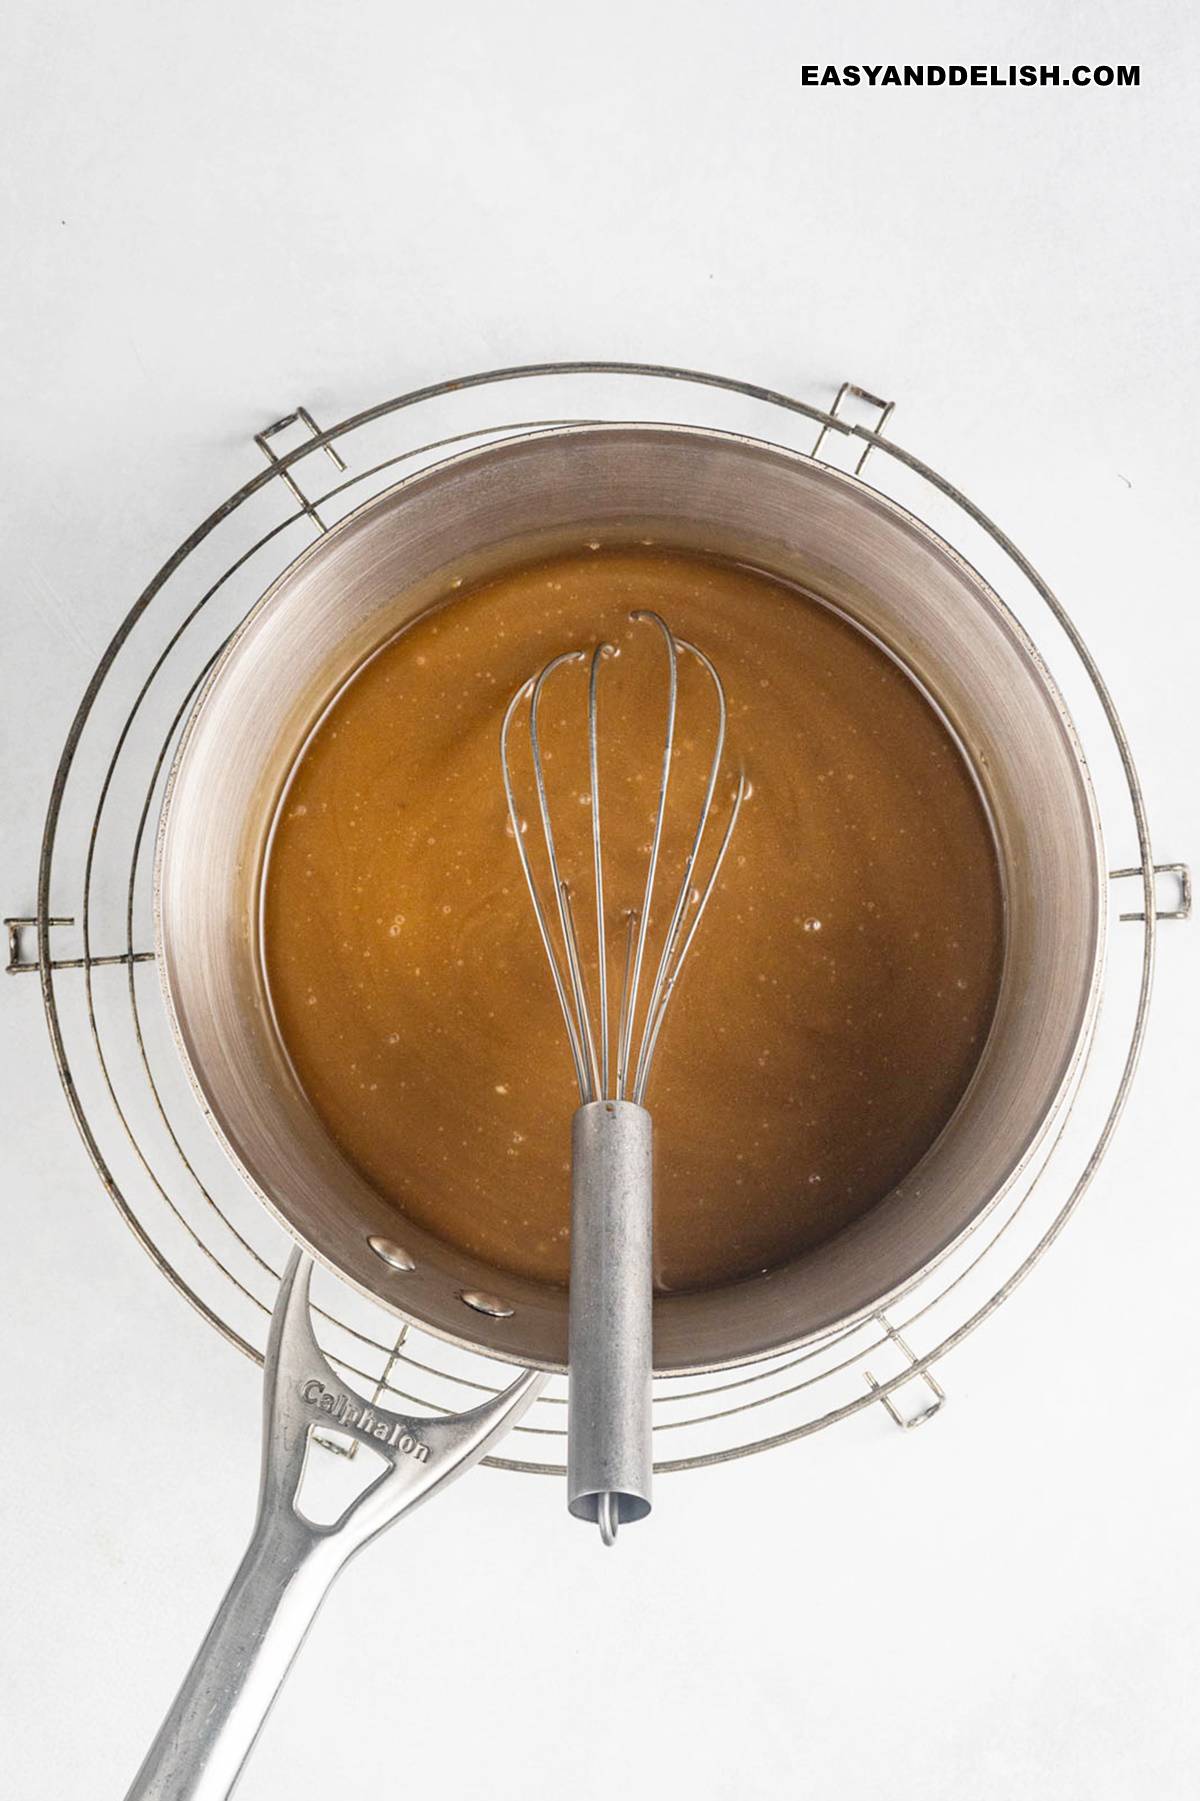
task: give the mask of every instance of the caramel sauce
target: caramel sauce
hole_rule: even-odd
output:
[[[450,596],[378,651],[343,689],[300,755],[279,810],[263,884],[263,956],[280,1034],[309,1100],[344,1153],[400,1214],[501,1269],[559,1284],[567,1281],[570,1117],[579,1099],[564,1027],[508,823],[497,747],[502,716],[514,691],[556,653],[607,639],[621,650],[599,681],[600,777],[613,1026],[630,909],[640,905],[658,787],[667,689],[666,653],[654,628],[630,623],[631,608],[654,608],[715,661],[729,696],[728,751],[698,883],[723,830],[739,764],[751,788],[670,1009],[645,1099],[655,1119],[656,1282],[666,1292],[709,1286],[783,1264],[835,1233],[883,1198],[936,1139],[966,1087],[988,1031],[1001,971],[1004,914],[997,858],[986,811],[955,739],[914,680],[881,648],[840,615],[774,578],[716,559],[640,546],[587,550],[530,563]],[[541,717],[551,814],[589,968],[596,960],[586,725],[587,664],[558,671],[545,688]],[[713,692],[693,658],[682,658],[666,838],[641,995],[647,992],[697,816],[717,721]],[[526,729],[512,743],[526,842],[540,879],[545,871]]]

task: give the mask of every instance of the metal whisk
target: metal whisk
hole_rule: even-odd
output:
[[[502,772],[513,835],[566,1028],[582,1103],[573,1116],[569,1353],[568,1502],[572,1515],[597,1522],[605,1544],[614,1542],[619,1524],[645,1518],[651,1506],[652,1126],[643,1101],[669,1005],[719,875],[748,786],[739,772],[723,834],[702,884],[695,879],[714,806],[725,750],[727,707],[724,687],[712,662],[698,646],[676,636],[658,613],[639,609],[630,618],[656,627],[666,651],[668,677],[666,723],[655,819],[640,902],[628,908],[614,1041],[611,1021],[598,740],[598,696],[600,667],[620,653],[609,643],[557,655],[515,692],[505,713],[500,740]],[[587,740],[595,932],[595,961],[585,971],[570,885],[561,871],[547,791],[539,713],[546,684],[565,665],[590,663],[587,697]],[[680,652],[696,660],[712,684],[717,704],[716,737],[698,818],[663,938],[647,1000],[641,996],[663,844],[675,744]],[[553,901],[553,925],[531,865],[515,795],[509,743],[514,717],[526,699],[534,781]]]

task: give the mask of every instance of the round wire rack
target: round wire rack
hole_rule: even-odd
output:
[[[206,673],[257,597],[315,537],[404,475],[459,449],[554,425],[608,421],[692,424],[738,431],[848,471],[918,516],[982,573],[1033,638],[1071,708],[1091,770],[1110,859],[1112,914],[1101,1017],[1089,1056],[1034,1159],[959,1242],[877,1312],[795,1349],[710,1374],[654,1381],[656,1469],[695,1468],[784,1444],[876,1404],[904,1428],[929,1420],[946,1399],[936,1366],[1012,1292],[1059,1234],[1094,1176],[1125,1103],[1147,1026],[1157,921],[1187,917],[1191,891],[1186,867],[1155,864],[1140,782],[1124,730],[1103,678],[1066,610],[1011,540],[950,483],[886,436],[893,405],[845,382],[827,407],[740,380],[666,366],[574,361],[490,371],[412,391],[322,429],[303,406],[255,436],[264,465],[181,544],[135,602],[97,667],[71,726],[52,786],[39,862],[35,915],[8,920],[11,973],[38,973],[56,1065],[73,1115],[104,1187],[158,1268],[231,1345],[260,1362],[288,1240],[216,1144],[176,1054],[154,968],[151,892],[156,819],[178,737]],[[329,1357],[374,1400],[419,1413],[467,1408],[511,1379],[503,1365],[432,1337],[318,1269],[314,1287],[318,1334]],[[566,1381],[555,1377],[493,1466],[555,1475],[565,1468]],[[1173,877],[1175,905],[1158,898]]]

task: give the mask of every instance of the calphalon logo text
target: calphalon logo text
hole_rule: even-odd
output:
[[[335,1393],[325,1388],[320,1379],[309,1379],[301,1384],[300,1393],[303,1400],[328,1415],[332,1424],[353,1428],[421,1462],[428,1462],[430,1455],[430,1446],[408,1434],[400,1423],[392,1424],[378,1417],[370,1406],[355,1400],[345,1393]]]

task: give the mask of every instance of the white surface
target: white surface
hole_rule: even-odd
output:
[[[3,367],[5,912],[32,911],[37,837],[60,741],[92,666],[133,595],[194,523],[256,467],[249,434],[302,399],[328,419],[420,382],[508,361],[586,354],[671,360],[828,395],[844,375],[899,400],[895,435],[977,497],[1031,553],[1073,609],[1112,680],[1139,756],[1159,857],[1200,856],[1195,790],[1197,389],[1196,75],[1200,35],[1187,5],[960,8],[725,4],[568,6],[42,5],[23,0],[7,17],[0,103],[6,255]],[[912,1438],[872,1415],[766,1458],[662,1483],[656,1517],[609,1555],[568,1519],[554,1485],[482,1472],[372,1550],[334,1590],[239,1791],[249,1801],[340,1795],[768,1798],[1192,1795],[1200,1745],[1194,1298],[1200,1245],[1194,1174],[1200,932],[1164,927],[1154,1023],[1136,1094],[1099,1181],[1054,1253],[1005,1309],[943,1367],[952,1404]],[[98,1187],[68,1118],[50,1061],[35,981],[0,989],[4,1107],[5,1617],[0,1673],[6,1791],[27,1801],[121,1795],[224,1585],[249,1526],[257,1453],[257,1378],[158,1279]],[[815,91],[797,85],[802,61],[1140,60],[1140,91]]]

